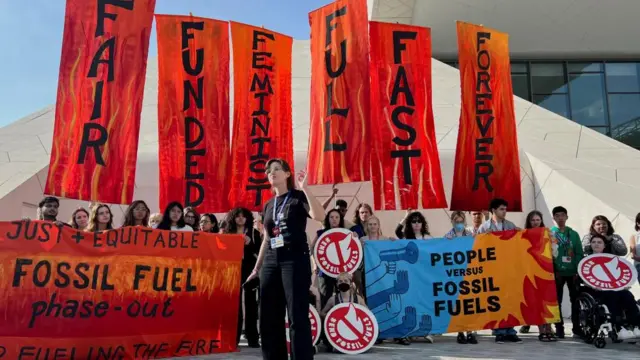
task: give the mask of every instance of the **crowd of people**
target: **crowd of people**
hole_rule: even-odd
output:
[[[294,299],[307,298],[322,316],[336,303],[352,302],[367,305],[362,267],[353,274],[342,274],[336,278],[323,274],[314,264],[312,250],[316,241],[325,231],[338,228],[350,229],[362,242],[395,239],[429,240],[433,238],[426,218],[421,212],[409,210],[392,235],[384,232],[383,226],[370,205],[362,203],[356,207],[353,218],[347,219],[348,203],[337,198],[338,192],[335,188],[330,198],[321,204],[307,188],[305,174],[299,175],[296,189],[291,168],[284,160],[274,159],[267,164],[267,174],[275,196],[265,204],[263,213],[256,215],[244,208],[231,209],[221,221],[213,214],[202,214],[177,202],[170,203],[162,213],[153,213],[144,201],[134,201],[127,209],[121,226],[146,226],[162,230],[207,232],[244,235],[244,251],[241,269],[242,286],[237,337],[239,343],[243,328],[249,347],[262,347],[264,359],[277,359],[287,352],[284,328],[285,308],[289,314],[291,347],[296,359],[311,359],[313,355],[307,304]],[[578,264],[583,257],[596,253],[607,253],[624,257],[628,250],[627,243],[616,233],[609,219],[601,215],[595,216],[586,234],[582,237],[568,225],[568,210],[560,205],[552,209],[554,226],[549,229],[553,239],[553,253],[558,303],[562,303],[565,285],[570,296],[572,331],[574,338],[583,336],[578,316],[579,312],[577,298],[581,287],[578,275]],[[458,237],[518,229],[517,225],[507,220],[508,203],[501,199],[492,199],[486,211],[465,212],[455,211],[450,213],[451,228],[447,233],[434,235],[455,241]],[[608,305],[614,319],[626,317],[633,328],[617,328],[621,335],[640,336],[640,315],[632,294],[628,291],[610,292],[589,289],[590,293]],[[93,204],[89,209],[77,208],[68,223],[61,224],[85,231],[97,232],[112,229],[116,226],[109,205]],[[59,199],[46,196],[38,205],[37,219],[61,223],[58,219]],[[539,340],[545,343],[566,337],[562,315],[554,330],[550,324],[530,324],[539,326]],[[628,241],[636,268],[640,269],[640,213],[635,224],[636,234]],[[514,328],[494,329],[495,343],[522,342]],[[546,226],[542,213],[534,210],[528,214],[522,228],[528,229]],[[306,235],[307,219],[318,221],[323,226],[312,238]],[[461,344],[477,344],[475,332],[457,334],[457,342]],[[392,339],[399,344],[410,345],[413,338]],[[530,331],[530,326],[523,326],[520,331],[525,334]],[[433,336],[425,336],[426,342],[434,342]],[[282,332],[273,329],[282,327]]]

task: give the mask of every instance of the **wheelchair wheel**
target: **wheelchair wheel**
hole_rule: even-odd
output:
[[[600,336],[594,340],[594,346],[599,349],[605,348],[606,346],[606,341],[604,337]]]
[[[581,329],[584,334],[583,340],[589,344],[593,343],[598,335],[598,332],[601,322],[597,315],[597,303],[593,297],[586,293],[582,293],[577,297],[579,312],[579,321]]]

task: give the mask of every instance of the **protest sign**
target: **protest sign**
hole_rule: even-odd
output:
[[[48,352],[50,358],[78,359],[117,358],[161,358],[233,351],[236,347],[237,315],[243,242],[240,235],[223,235],[193,232],[162,231],[139,227],[126,227],[99,233],[88,233],[47,222],[33,221],[0,222],[0,275],[1,298],[0,305],[0,347],[6,350],[5,358],[10,359],[43,357]]]
[[[349,230],[341,228],[326,230],[316,241],[313,252],[315,263],[319,270],[324,274],[333,278],[337,278],[340,274],[344,272],[352,274],[360,267],[363,259],[363,254],[361,242],[357,237],[353,236],[353,232]]]
[[[367,307],[359,304],[349,303],[341,303],[330,309],[325,318],[324,327],[324,332],[327,339],[334,349],[346,354],[359,354],[367,351],[374,345],[378,338],[378,324],[375,316]]]
[[[636,283],[638,274],[636,269],[630,262],[623,258],[612,254],[601,253],[588,256],[581,260],[578,266],[578,274],[586,285],[598,290],[619,291],[627,289]]]
[[[365,279],[368,305],[378,320],[381,338],[396,338],[486,329],[504,328],[525,324],[541,324],[558,322],[559,317],[550,240],[548,230],[541,228],[521,231],[509,231],[450,239],[375,241],[365,241]]]

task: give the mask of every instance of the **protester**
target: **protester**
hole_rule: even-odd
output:
[[[152,228],[157,228],[158,225],[162,220],[163,215],[160,213],[154,213],[150,215],[149,219],[148,226]]]
[[[615,231],[611,223],[606,216],[598,215],[593,218],[589,233],[583,237],[582,242],[585,254],[592,254],[591,243],[591,238],[597,234],[604,236],[606,240],[605,245],[607,248],[607,252],[620,256],[625,256],[627,253],[627,247],[625,242]]]
[[[417,211],[409,212],[403,221],[396,229],[396,234],[398,238],[407,239],[430,239],[434,238],[430,235],[428,223],[423,214]]]
[[[474,211],[470,212],[472,219],[472,225],[468,229],[474,236],[484,221],[489,220],[485,216],[483,212],[479,211]]]
[[[330,197],[325,200],[322,204],[323,208],[326,210],[334,199],[338,193],[338,189],[335,184],[332,188],[332,193]],[[337,206],[337,202],[336,200],[336,204]]]
[[[89,213],[84,207],[78,207],[72,214],[70,222],[72,228],[79,230],[84,230],[87,228],[89,221]]]
[[[253,228],[254,218],[250,210],[239,207],[230,211],[226,217],[226,226],[222,233],[229,234],[238,234],[243,235],[244,245],[243,259],[241,265],[241,284],[245,283],[255,266],[262,242],[261,234],[257,230]],[[243,326],[243,321],[242,300],[244,300],[244,324],[245,334],[249,347],[254,348],[260,348],[258,329],[258,306],[256,292],[260,284],[256,283],[249,288],[245,287],[241,288],[240,305],[238,315],[238,323],[236,343],[239,344],[241,334]]]
[[[58,198],[50,196],[46,196],[39,202],[38,207],[39,214],[37,216],[38,220],[42,220],[47,221],[54,222],[65,225],[67,225],[63,223],[58,221],[57,218],[58,213],[60,204]]]
[[[491,213],[491,218],[482,224],[478,229],[477,233],[479,234],[488,233],[511,230],[517,230],[518,228],[511,222],[506,219],[508,202],[500,198],[493,198],[489,205],[489,210]],[[502,328],[500,329],[495,329],[493,332],[495,336],[495,342],[499,344],[506,342],[520,343],[523,341],[518,337],[514,328]]]
[[[200,217],[193,207],[185,207],[184,210],[184,217],[185,223],[191,227],[194,231],[198,231],[199,229],[199,225]]]
[[[101,232],[113,229],[113,216],[109,206],[105,204],[98,204],[100,203],[94,205],[91,209],[88,226],[86,231],[91,232]]]
[[[220,231],[217,218],[214,214],[210,213],[206,213],[201,215],[199,223],[199,227],[200,231],[204,232],[213,233],[219,233]]]
[[[640,275],[640,213],[638,213],[635,218],[635,223],[634,228],[636,233],[631,236],[629,242],[629,247],[632,259],[634,260],[634,265]],[[640,284],[640,277],[639,275],[638,280]]]
[[[184,209],[181,203],[177,202],[171,202],[166,207],[161,220],[155,228],[161,230],[185,231],[190,232],[194,231],[192,227],[185,222],[184,213]]]
[[[324,274],[320,269],[316,269],[317,275],[317,285],[320,296],[321,310],[333,294],[336,286],[336,279]],[[324,225],[323,229],[317,231],[317,235],[311,244],[311,249],[313,250],[316,242],[323,233],[331,229],[340,228],[344,228],[344,219],[338,209],[332,209],[326,213],[323,225]]]
[[[344,219],[344,228],[350,229],[356,225],[350,221],[346,219],[348,208],[348,204],[345,200],[341,199],[335,200],[334,209],[338,210],[341,214]],[[322,204],[325,211],[329,206],[338,193],[338,189],[335,185],[332,189],[332,195]]]
[[[354,225],[349,229],[356,233],[360,237],[365,236],[364,224],[373,213],[373,210],[371,206],[365,203],[361,203],[356,207],[354,216],[353,221]]]
[[[571,306],[571,317],[573,329],[572,332],[574,337],[582,337],[583,335],[580,325],[579,318],[579,305],[577,300],[578,294],[578,264],[583,257],[583,249],[579,234],[567,225],[568,215],[567,209],[561,206],[557,206],[552,209],[552,213],[556,226],[551,228],[552,233],[558,244],[557,249],[557,254],[554,258],[554,267],[558,304],[562,305],[565,283],[568,289]],[[560,314],[560,322],[555,324],[556,330],[556,336],[561,339],[565,338],[564,322],[562,314],[562,306],[559,306]]]
[[[124,218],[123,227],[128,226],[140,226],[144,227],[148,226],[149,222],[150,214],[150,209],[144,201],[140,200],[135,200],[127,209]]]
[[[276,196],[269,200],[264,206],[263,216],[265,240],[262,245],[255,267],[247,281],[251,281],[261,270],[260,283],[260,333],[262,337],[262,351],[264,359],[288,359],[285,331],[285,304],[290,322],[291,355],[293,359],[304,360],[313,359],[311,328],[308,313],[308,302],[298,300],[308,298],[308,290],[311,284],[311,269],[309,249],[306,232],[307,219],[312,218],[320,223],[324,218],[324,208],[308,189],[306,174],[300,173],[298,183],[302,191],[295,189],[291,168],[287,162],[281,159],[272,159],[267,163],[266,170],[269,181]]]
[[[366,235],[359,239],[363,242],[369,240],[369,241],[374,240],[386,240],[392,238],[384,235],[381,226],[379,218],[373,215],[368,218],[365,224],[365,231]]]

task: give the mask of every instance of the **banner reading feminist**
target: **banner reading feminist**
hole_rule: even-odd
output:
[[[233,49],[234,93],[234,109],[231,186],[229,201],[231,206],[241,206],[253,211],[262,211],[262,205],[272,197],[265,169],[268,158],[283,158],[293,167],[292,111],[291,90],[292,38],[269,30],[231,21],[231,29]]]
[[[158,99],[159,165],[160,180],[159,184],[160,204],[161,208],[173,201],[178,201],[201,212],[228,212],[228,200],[226,195],[229,187],[227,172],[229,163],[229,47],[228,22],[188,16],[156,15],[159,77]]]
[[[431,53],[431,36],[429,28],[408,25],[377,22],[369,22],[371,48],[370,70],[372,87],[371,98],[371,127],[373,151],[372,176],[375,209],[380,210],[412,209],[423,208],[447,208],[435,134],[432,106]]]
[[[426,242],[407,240],[365,242],[365,278],[368,306],[377,317],[380,328],[380,338],[397,338],[487,329],[506,328],[524,324],[539,324],[554,323],[560,320],[556,292],[551,241],[548,230],[543,227],[521,231],[509,231],[450,239],[434,239]],[[392,266],[396,272],[390,273],[386,270]]]
[[[155,4],[155,0],[120,1],[96,0],[67,0],[55,116],[55,122],[48,175],[44,193],[69,198],[99,202],[129,204],[133,198],[141,109],[147,62],[149,39]]]
[[[522,211],[522,200],[519,155],[514,109],[508,42],[508,34],[468,23],[458,22],[457,26],[462,100],[452,189],[451,210],[485,211],[492,198],[504,198],[508,203],[510,211]]]
[[[308,184],[331,184],[370,180],[371,147],[366,143],[370,139],[368,134],[369,86],[368,21],[366,0],[339,0],[309,13],[309,21],[311,28],[311,87],[310,108],[311,114],[309,136],[308,159]]]
[[[75,359],[134,359],[165,358],[233,351],[236,347],[237,317],[243,243],[240,236],[189,232],[162,231],[138,227],[127,227],[100,233],[87,233],[45,221],[0,222],[0,273],[5,274],[0,279],[0,317],[4,320],[0,330],[0,351],[6,359],[37,358],[49,353],[48,358]]]

